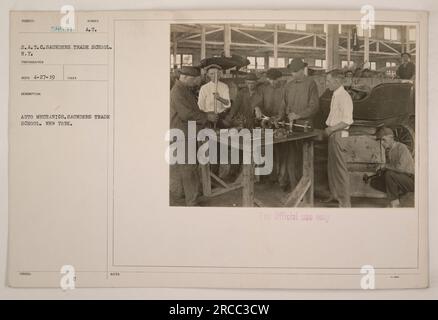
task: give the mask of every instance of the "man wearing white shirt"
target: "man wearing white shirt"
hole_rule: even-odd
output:
[[[219,81],[222,74],[221,66],[215,65],[211,65],[206,68],[207,72],[207,75],[210,80],[207,84],[203,85],[200,89],[198,100],[198,105],[201,111],[208,112],[214,112],[220,114],[226,110],[231,106],[230,102],[229,89],[228,85],[220,81]],[[217,86],[215,80],[217,78]]]
[[[345,156],[345,152],[342,139],[348,137],[348,130],[353,121],[353,102],[351,97],[348,92],[343,87],[344,74],[338,71],[332,71],[327,74],[327,86],[333,93],[329,115],[326,121],[327,128],[325,129],[325,133],[328,138],[328,179],[331,197],[328,201],[336,199],[339,203],[339,207],[351,207],[350,194],[350,179]]]
[[[222,75],[222,69],[219,65],[211,64],[205,68],[207,76],[210,81],[200,88],[198,99],[198,105],[200,110],[204,112],[213,113],[217,114],[218,118],[214,125],[219,128],[224,128],[229,127],[230,123],[226,121],[226,116],[231,106],[228,85],[220,81],[219,81]],[[211,170],[220,176],[220,178],[224,179],[230,175],[231,165],[227,164],[222,164],[217,166],[212,166]],[[218,157],[220,157],[220,146],[218,146]]]

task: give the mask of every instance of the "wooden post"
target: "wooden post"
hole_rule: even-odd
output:
[[[274,67],[277,68],[278,66],[278,26],[276,23],[274,27],[275,28],[274,33],[274,43],[273,47],[274,61]]]
[[[224,53],[226,57],[231,57],[231,41],[232,43],[231,36],[231,28],[229,24],[225,24],[224,27]],[[230,74],[230,70],[226,70],[225,73],[225,74],[229,75]]]
[[[269,69],[269,58],[270,54],[268,53],[267,52],[264,56],[264,68],[265,70]]]
[[[229,24],[225,24],[224,27],[224,53],[226,57],[232,56],[231,55],[231,29]]]
[[[254,168],[253,164],[243,164],[242,169],[242,184],[243,188],[242,193],[242,206],[245,207],[253,207],[254,205]]]
[[[313,141],[309,140],[303,142],[303,177],[308,177],[310,181],[310,185],[303,199],[304,205],[312,207],[314,206],[314,158]]]
[[[327,70],[330,70],[334,68],[339,68],[339,48],[338,50],[339,42],[339,28],[337,24],[330,24],[327,26],[326,45],[326,52]]]
[[[347,50],[347,55],[348,67],[350,67],[351,59],[351,45],[352,31],[350,26],[348,29],[348,33]]]
[[[404,42],[405,45],[404,52],[410,52],[409,33],[409,26],[404,26],[406,27],[402,27],[402,33],[401,37],[402,39],[402,43]],[[403,51],[403,45],[402,47],[402,53]]]
[[[174,66],[172,66],[172,68],[177,65],[177,46],[176,33],[175,31],[172,35],[173,53],[172,51],[173,57]]]
[[[201,27],[201,60],[206,58],[206,29],[205,25],[202,24]]]
[[[364,37],[364,63],[370,62],[370,41],[369,36],[370,30],[368,29],[364,30],[363,29]]]
[[[211,185],[210,166],[210,164],[206,164],[204,165],[200,165],[201,169],[201,178],[202,182],[203,194],[205,196],[210,196],[212,192]]]

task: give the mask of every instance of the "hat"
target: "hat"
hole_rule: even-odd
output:
[[[249,73],[245,78],[246,81],[258,81],[259,79],[255,73]]]
[[[181,76],[181,74],[184,75],[189,76],[196,77],[200,76],[200,68],[198,67],[188,66],[184,66],[178,71]]]
[[[206,72],[207,71],[212,68],[219,69],[217,70],[222,70],[222,67],[220,65],[216,64],[209,64],[211,65],[207,65],[205,68]]]
[[[403,52],[401,55],[402,58],[405,54],[406,55],[410,58],[411,58],[411,54],[407,52]]]
[[[301,58],[294,58],[291,62],[287,67],[289,69],[293,72],[297,72],[303,69],[307,66],[307,64],[303,62]]]
[[[266,74],[267,78],[272,79],[270,80],[275,80],[279,78],[283,75],[281,71],[277,69],[271,68],[270,70],[269,68]]]
[[[381,139],[385,136],[390,136],[388,135],[394,136],[394,133],[392,129],[386,127],[382,127],[377,130],[376,136],[376,140],[380,140]]]

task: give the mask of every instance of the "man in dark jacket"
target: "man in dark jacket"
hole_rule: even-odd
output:
[[[280,80],[283,76],[282,72],[276,68],[272,68],[267,70],[266,76],[268,81],[260,87],[261,102],[260,106],[256,107],[255,113],[257,118],[260,119],[263,115],[269,117],[271,121],[281,121],[285,114],[284,83]],[[272,182],[278,181],[281,187],[289,185],[289,178],[285,163],[284,162],[287,157],[288,146],[285,144],[274,144],[273,149],[273,157],[274,161],[273,171],[268,179]]]
[[[205,126],[208,121],[213,122],[217,121],[217,115],[212,112],[204,112],[199,109],[196,98],[192,89],[199,85],[200,69],[195,67],[188,67],[182,67],[179,73],[179,78],[175,83],[170,93],[170,129],[179,129],[184,133],[186,150],[190,140],[196,146],[196,131],[193,136],[189,136],[188,123],[190,121],[196,122],[197,127]],[[174,164],[170,166],[171,191],[181,194],[184,194],[186,206],[193,206],[197,205],[197,199],[199,195],[200,183],[197,168],[197,164],[190,164],[188,160],[188,152],[185,152],[185,162]],[[173,186],[176,190],[171,190]]]
[[[319,95],[316,82],[305,74],[305,69],[306,65],[302,59],[294,58],[288,67],[292,74],[293,79],[285,85],[284,93],[284,97],[286,118],[291,122],[298,119],[302,119],[309,120],[311,124],[313,119],[319,108]],[[294,189],[302,175],[302,142],[290,142],[288,146],[287,158],[284,163],[285,163],[289,178],[289,186],[283,184],[281,189],[285,190],[289,187]]]
[[[415,64],[411,62],[411,55],[406,52],[401,55],[402,60],[402,64],[399,66],[396,72],[397,76],[397,78],[407,80],[414,80],[415,78]]]
[[[252,129],[254,125],[255,117],[255,110],[260,106],[262,97],[258,89],[258,77],[253,73],[249,73],[245,78],[245,83],[246,87],[241,89],[238,93],[229,113],[226,119],[227,122],[237,124],[238,127],[241,126],[245,128]]]

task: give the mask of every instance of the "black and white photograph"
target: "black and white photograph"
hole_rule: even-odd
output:
[[[241,207],[263,207],[394,208],[415,206],[415,155],[416,27],[411,25],[312,24],[291,22],[279,24],[266,23],[204,24],[172,24],[170,38],[170,130],[180,130],[186,140],[177,139],[180,135],[174,134],[170,149],[175,159],[170,165],[170,206]],[[247,136],[253,142],[259,138],[262,146],[257,151],[264,162],[243,161],[243,141]],[[223,135],[240,139],[239,145],[229,147]],[[229,156],[234,150],[239,159],[233,159]],[[264,166],[267,170],[257,174],[259,166]],[[207,161],[199,161],[198,154],[203,154]],[[268,131],[273,139],[266,139]],[[207,129],[211,132],[200,136]]]

